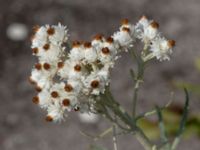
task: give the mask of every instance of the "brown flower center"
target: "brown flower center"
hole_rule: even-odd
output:
[[[29,83],[34,85],[35,84],[37,83],[31,78],[31,75],[28,79]]]
[[[43,47],[43,49],[47,51],[48,49],[49,51],[50,45],[49,44],[45,44]]]
[[[33,29],[33,33],[37,33],[37,32],[40,28],[40,26],[39,25],[35,25],[35,27],[34,25],[32,31]]]
[[[106,40],[106,42],[110,43],[111,44],[112,44],[114,40],[113,39],[112,37],[108,37]]]
[[[102,53],[105,54],[109,54],[110,51],[108,47],[104,47],[103,49],[102,47]]]
[[[91,42],[85,42],[84,45],[85,48],[91,48],[92,47]]]
[[[102,40],[103,36],[102,34],[98,34],[94,36],[93,40],[98,40],[98,41]]]
[[[35,64],[35,68],[38,70],[41,70],[42,66],[40,63],[36,63],[38,64]]]
[[[50,64],[46,63],[44,63],[43,66],[45,70],[49,70],[50,68]]]
[[[81,45],[82,44],[78,41],[73,41],[72,43],[72,47],[75,48],[76,47],[80,47]]]
[[[55,29],[51,27],[47,30],[48,35],[50,35],[50,36],[54,34],[55,33]]]
[[[41,92],[42,90],[42,88],[37,85],[35,88],[37,92]]]
[[[74,89],[73,88],[70,84],[66,84],[64,88],[66,92],[70,92]]]
[[[35,54],[37,54],[39,51],[40,50],[36,47],[32,49],[32,52]]]
[[[130,29],[126,27],[124,27],[123,26],[122,31],[126,32],[130,32]]]
[[[91,82],[91,87],[93,88],[97,88],[99,85],[99,81],[97,80],[95,80]]]
[[[130,21],[126,18],[122,20],[121,23],[123,25],[127,25],[129,22]]]
[[[176,44],[177,43],[173,40],[168,40],[168,46],[171,48],[175,46]]]
[[[154,22],[151,22],[150,26],[153,28],[158,29],[159,28],[159,24],[157,22],[153,21]]]
[[[59,96],[57,91],[53,91],[52,93],[51,91],[51,95],[53,98],[57,98]]]
[[[65,106],[69,106],[70,104],[70,100],[68,99],[64,99],[62,102],[63,105]]]
[[[38,96],[34,96],[32,99],[32,101],[34,104],[38,104],[39,102],[39,97]]]
[[[77,64],[77,65],[74,66],[74,70],[78,72],[82,71],[81,70],[81,66]]]
[[[52,117],[48,115],[49,116],[46,116],[45,120],[48,122],[52,122],[53,120],[53,118]]]
[[[64,64],[63,62],[58,62],[57,67],[60,68],[58,69],[63,68]]]

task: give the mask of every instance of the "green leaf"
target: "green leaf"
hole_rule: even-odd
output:
[[[177,133],[176,137],[173,142],[171,148],[171,150],[175,150],[180,141],[181,135],[183,134],[185,127],[188,115],[189,107],[189,96],[188,92],[186,88],[184,88],[185,96],[186,97],[185,104],[182,117],[180,124],[179,129]]]
[[[186,88],[184,88],[185,95],[186,97],[185,104],[183,112],[183,114],[180,124],[179,130],[177,134],[177,136],[179,136],[183,133],[186,123],[188,115],[189,107],[189,96],[188,92]]]
[[[156,108],[156,109],[158,117],[160,131],[160,135],[162,142],[162,143],[166,143],[168,140],[166,134],[165,126],[163,122],[163,118],[161,110],[157,105]]]

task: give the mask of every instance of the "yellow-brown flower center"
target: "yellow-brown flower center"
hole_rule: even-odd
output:
[[[57,66],[59,69],[64,67],[64,63],[63,62],[59,62],[58,61]]]
[[[82,44],[78,41],[73,41],[72,43],[72,47],[75,48],[76,47],[80,47],[81,45]]]
[[[97,80],[95,80],[91,82],[91,87],[93,88],[97,88],[99,85],[99,81]]]
[[[49,70],[51,66],[49,65],[51,64],[45,63],[44,62],[43,66],[45,70]]]
[[[102,34],[98,34],[94,36],[93,40],[98,40],[98,41],[102,40],[103,36]]]
[[[126,25],[129,24],[129,20],[126,18],[122,20],[121,23],[122,25]]]
[[[64,99],[62,102],[63,105],[65,106],[69,106],[70,104],[70,100],[68,99]]]
[[[43,49],[47,51],[48,49],[49,51],[50,45],[49,44],[45,44],[43,47]]]
[[[159,24],[155,21],[151,22],[150,26],[153,28],[158,29],[159,28]]]
[[[46,116],[45,120],[48,122],[52,122],[53,120],[53,118],[52,117],[48,115],[49,116]]]
[[[110,43],[111,44],[112,44],[114,40],[113,39],[112,37],[108,37],[106,40],[106,42]]]
[[[32,49],[32,52],[35,54],[37,54],[39,51],[40,50],[36,47]]]
[[[129,32],[130,32],[130,29],[126,27],[124,27],[123,26],[122,31]]]
[[[66,92],[70,92],[74,89],[73,88],[70,84],[66,84],[64,88]]]
[[[74,66],[74,70],[78,72],[82,71],[81,70],[81,66],[77,64],[77,65]]]
[[[91,42],[85,42],[84,45],[85,48],[91,48],[92,47]]]
[[[42,66],[40,63],[36,63],[38,64],[35,64],[35,68],[38,70],[41,70]]]
[[[38,96],[34,96],[32,99],[32,102],[35,104],[39,104],[39,97]]]
[[[47,30],[48,35],[50,35],[50,36],[54,34],[55,33],[55,29],[51,27]]]
[[[168,40],[168,43],[167,43],[170,48],[174,47],[176,44],[177,43],[173,40]]]
[[[51,95],[53,98],[57,98],[59,95],[57,91],[53,91],[52,93],[51,91]]]
[[[110,51],[108,47],[104,47],[103,49],[102,47],[102,53],[105,54],[109,54]]]

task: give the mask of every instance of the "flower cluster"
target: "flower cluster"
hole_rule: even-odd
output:
[[[161,34],[158,30],[159,26],[160,25],[156,22],[152,20],[148,20],[146,16],[143,16],[136,25],[135,28],[135,37],[140,40],[144,43],[144,50],[150,50],[150,52],[145,58],[144,56],[144,61],[146,61],[155,57],[159,60],[161,61],[170,59],[169,55],[172,53],[172,49],[175,45],[175,41],[173,40],[168,40],[164,37]]]
[[[29,79],[35,86],[37,91],[39,92],[37,96],[33,97],[33,102],[37,104],[48,112],[46,119],[48,121],[62,121],[66,115],[65,111],[76,110],[87,111],[91,110],[92,103],[94,103],[94,99],[104,92],[106,87],[110,82],[110,69],[114,67],[115,62],[119,57],[120,52],[129,50],[133,47],[136,40],[137,39],[141,40],[145,45],[144,51],[147,51],[144,56],[144,61],[151,59],[155,57],[160,60],[164,60],[169,59],[169,55],[173,51],[171,50],[175,43],[171,39],[171,41],[166,40],[158,31],[158,24],[154,21],[149,20],[145,17],[142,17],[136,25],[130,24],[128,20],[124,19],[118,31],[111,36],[107,38],[100,34],[98,34],[93,38],[91,42],[82,42],[76,41],[72,42],[71,50],[67,53],[65,46],[68,42],[68,32],[65,26],[59,24],[56,26],[50,26],[48,25],[34,28],[34,35],[32,39],[32,45],[33,55],[37,56],[39,61],[33,69]]]

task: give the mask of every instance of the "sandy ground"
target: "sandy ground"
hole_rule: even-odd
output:
[[[140,101],[138,109],[141,112],[154,106],[155,103],[162,104],[169,99],[171,91],[175,91],[175,98],[178,103],[182,103],[184,95],[182,91],[175,89],[172,85],[172,80],[184,80],[192,82],[200,83],[199,76],[193,65],[194,58],[200,57],[199,41],[200,39],[200,0],[97,0],[21,0],[0,0],[0,71],[0,150],[87,150],[92,141],[79,134],[79,130],[83,130],[93,134],[97,131],[99,132],[109,126],[108,122],[101,119],[95,124],[87,124],[81,123],[76,115],[72,115],[67,122],[60,124],[52,124],[46,123],[42,118],[46,115],[38,107],[32,104],[31,99],[36,94],[31,86],[27,83],[27,78],[36,59],[31,56],[30,43],[28,39],[23,41],[13,41],[6,36],[7,27],[11,24],[17,22],[25,24],[31,32],[32,26],[36,24],[42,25],[45,24],[56,24],[60,22],[68,26],[70,30],[71,39],[77,39],[90,40],[93,35],[99,32],[108,35],[112,34],[118,28],[120,20],[125,17],[130,19],[134,24],[140,16],[144,14],[156,20],[160,23],[160,28],[164,35],[177,41],[177,45],[174,51],[171,61],[161,63],[154,61],[150,64],[145,74],[145,83],[140,94]],[[117,63],[116,67],[112,73],[112,89],[115,96],[128,110],[132,93],[132,87],[129,76],[129,68],[135,66],[131,61],[128,54],[124,54],[122,58]],[[119,137],[119,150],[123,149],[128,150],[142,150],[140,144],[130,135]],[[178,150],[200,150],[200,140],[194,137],[193,138],[182,141]],[[111,137],[109,136],[97,143],[106,147],[111,150],[112,149]],[[193,111],[197,111],[200,106],[199,100],[193,98],[191,102],[191,107]]]

